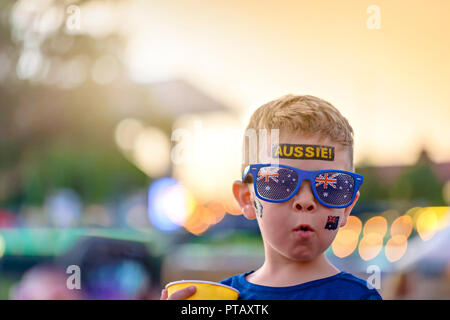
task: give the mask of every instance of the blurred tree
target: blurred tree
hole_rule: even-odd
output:
[[[429,205],[445,205],[442,192],[443,186],[437,177],[433,169],[433,162],[428,156],[426,152],[422,151],[418,158],[417,162],[411,166],[406,166],[402,169],[402,173],[391,183],[382,180],[377,172],[377,167],[371,164],[369,160],[363,160],[355,170],[364,176],[364,180],[358,202],[363,205],[369,205],[379,201],[397,201],[401,200],[409,202],[422,203],[426,203]]]
[[[382,183],[379,178],[376,172],[376,167],[369,162],[369,160],[365,160],[356,168],[356,172],[364,176],[364,181],[361,187],[360,192],[360,197],[358,202],[364,205],[370,204],[375,201],[384,200],[388,199],[389,195],[387,186]]]
[[[438,180],[429,163],[417,163],[406,170],[396,181],[390,191],[390,197],[394,199],[401,199],[422,201],[426,202],[430,205],[436,206],[445,205],[442,192],[443,185]]]
[[[54,1],[40,2],[39,6],[32,0],[2,0],[0,4],[0,199],[2,206],[18,207],[23,204],[42,204],[46,195],[58,188],[70,188],[79,193],[85,203],[100,202],[148,185],[150,179],[126,159],[119,150],[114,141],[114,131],[117,124],[122,118],[136,115],[136,110],[126,104],[129,96],[133,98],[134,104],[141,104],[141,113],[148,117],[151,113],[151,107],[138,97],[148,97],[148,88],[132,85],[126,76],[120,57],[123,51],[124,40],[119,32],[113,31],[97,36],[84,32],[71,33],[66,30],[67,6],[73,5],[81,6],[90,1]],[[108,83],[96,82],[92,76],[95,63],[105,57],[114,62],[117,73],[116,79]],[[154,117],[154,121],[167,127],[167,121]],[[118,103],[115,98],[118,91],[122,100]],[[122,107],[118,113],[117,106]],[[105,2],[101,5],[111,5]]]

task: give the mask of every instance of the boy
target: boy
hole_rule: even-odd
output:
[[[267,139],[270,154],[260,156],[257,163],[249,163],[248,148],[246,141],[242,181],[234,181],[233,193],[246,219],[256,219],[260,229],[264,245],[265,261],[259,269],[224,279],[221,283],[231,286],[240,291],[239,299],[251,300],[300,299],[359,299],[382,300],[376,289],[369,289],[365,281],[345,272],[340,271],[329,262],[324,253],[334,240],[339,228],[345,225],[348,217],[359,197],[359,190],[364,178],[354,173],[353,158],[353,130],[347,121],[334,106],[324,100],[311,96],[301,96],[287,95],[264,105],[255,111],[246,130],[279,129],[278,142],[274,136]],[[195,293],[195,288],[186,288],[171,295],[170,299],[184,299]],[[161,298],[167,300],[167,292],[163,290]]]

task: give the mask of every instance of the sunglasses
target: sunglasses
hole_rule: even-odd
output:
[[[257,197],[265,201],[278,203],[288,201],[298,192],[303,180],[309,180],[311,184],[313,193],[315,197],[322,205],[332,208],[344,208],[349,206],[353,201],[359,189],[363,182],[363,176],[355,173],[341,170],[328,170],[308,171],[284,165],[266,164],[254,164],[246,167],[242,176],[242,181],[246,182],[247,177],[251,175],[253,180],[254,188]]]

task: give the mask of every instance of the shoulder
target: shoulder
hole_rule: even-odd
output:
[[[233,281],[233,278],[237,277],[237,275],[232,275],[234,276],[231,276],[223,280],[219,281],[219,283],[227,285],[231,285]]]
[[[219,281],[219,283],[233,287],[238,285],[239,282],[243,279],[245,279],[245,276],[255,271],[251,271],[240,274],[233,275],[223,280]]]
[[[227,278],[219,282],[220,283],[231,287],[238,290],[240,293],[240,299],[241,299],[246,296],[246,291],[251,291],[249,292],[255,291],[252,284],[248,282],[245,278],[250,273],[254,272],[254,270],[251,271],[234,275]]]
[[[362,300],[382,300],[381,296],[376,289],[369,285],[366,280],[359,278],[354,275],[350,273],[345,272],[341,272],[335,279],[343,285],[345,286],[346,290],[356,298]]]

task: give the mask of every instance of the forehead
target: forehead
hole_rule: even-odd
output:
[[[312,159],[288,159],[280,157],[279,162],[280,164],[298,168],[304,170],[326,170],[330,169],[345,170],[351,170],[350,166],[349,151],[345,147],[338,143],[331,141],[328,137],[314,136],[308,136],[294,133],[292,134],[280,134],[279,139],[279,144],[301,145],[309,145],[314,147],[314,150],[324,147],[329,150],[332,146],[334,149],[334,160]],[[269,157],[264,163],[273,162],[273,158]],[[269,142],[271,145],[269,150],[272,150],[272,144],[277,143],[275,141]],[[305,152],[305,146],[302,146],[302,149],[296,149]]]

